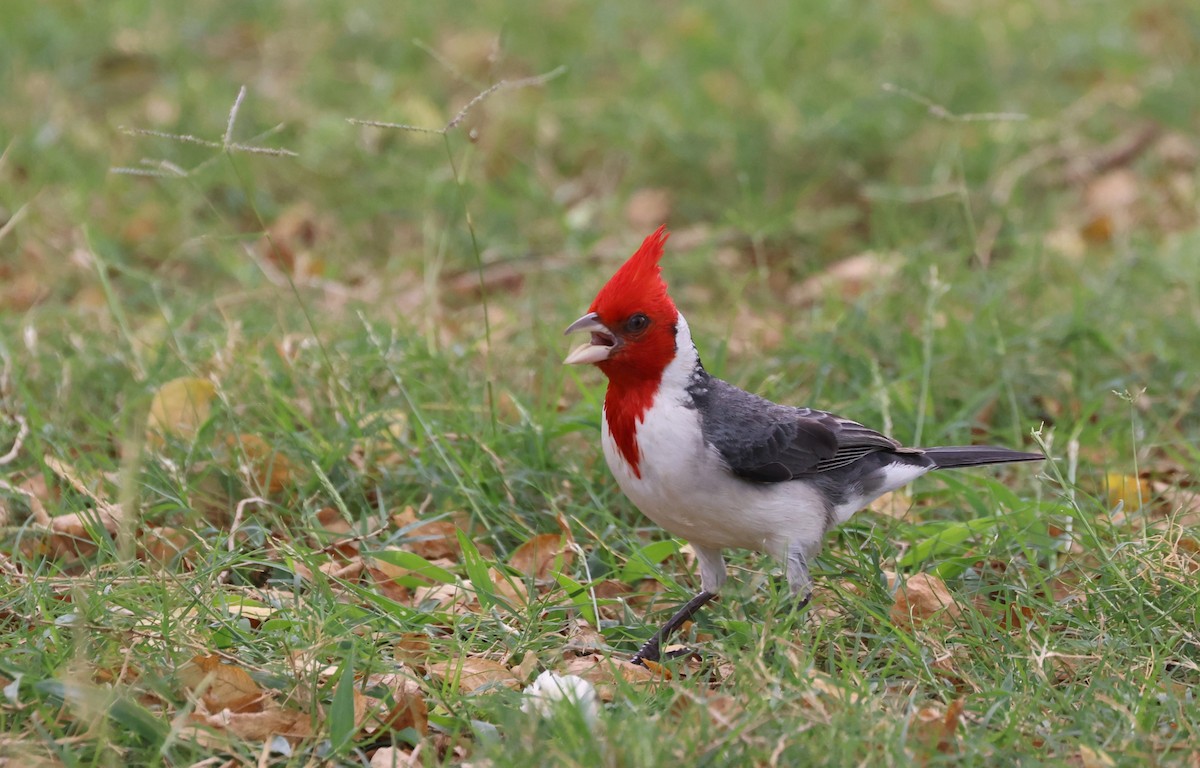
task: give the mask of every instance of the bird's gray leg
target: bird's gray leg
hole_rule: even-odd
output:
[[[657,662],[661,655],[661,646],[666,639],[694,616],[697,611],[715,597],[726,579],[725,563],[719,548],[710,548],[693,545],[699,563],[701,574],[702,591],[690,600],[667,621],[638,651],[631,659],[632,663],[644,666],[643,661],[647,660]]]
[[[813,582],[808,568],[809,553],[816,550],[817,546],[807,546],[803,543],[794,542],[788,545],[786,557],[786,574],[793,602],[794,609],[798,610],[807,605],[812,595]]]

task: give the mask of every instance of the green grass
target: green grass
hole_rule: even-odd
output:
[[[403,667],[429,705],[430,730],[395,734],[429,764],[517,765],[1191,764],[1200,752],[1196,478],[1200,339],[1200,229],[1197,225],[1200,15],[1189,2],[816,4],[561,4],[150,3],[121,0],[86,8],[57,0],[8,8],[0,39],[0,371],[0,454],[18,448],[1,470],[0,758],[74,766],[259,762],[262,740],[192,730],[201,692],[187,682],[190,658],[223,653],[286,709],[306,714],[314,737],[275,745],[271,765],[365,764],[375,738],[357,734],[349,685]],[[712,372],[779,401],[822,406],[925,444],[980,440],[1029,446],[1035,429],[1055,460],[1043,468],[923,479],[904,518],[864,512],[830,538],[819,564],[816,606],[793,617],[767,559],[736,553],[729,587],[693,628],[704,660],[669,664],[677,676],[662,686],[615,684],[594,731],[570,713],[542,721],[521,712],[518,690],[473,691],[429,672],[437,662],[487,656],[525,685],[542,669],[566,670],[598,605],[603,656],[624,659],[697,584],[685,558],[620,495],[599,454],[600,373],[563,369],[563,329],[650,228],[628,202],[644,188],[669,191],[667,277]],[[382,549],[428,552],[420,530],[391,518],[411,506],[422,520],[454,521],[468,529],[466,552],[437,562],[434,580],[472,580],[482,607],[464,612],[384,591],[366,574],[325,571]],[[535,534],[558,532],[561,516],[581,550],[523,606],[485,575]],[[927,571],[945,579],[962,615],[915,629],[894,621],[886,571]],[[147,415],[162,384],[184,376],[211,380],[216,398],[198,430],[147,443]],[[795,285],[863,252],[897,256],[895,275],[815,303],[797,300]],[[441,127],[488,85],[556,71],[544,84],[493,92],[445,136],[354,125],[349,118]],[[222,140],[239,87],[246,85],[232,141],[296,152],[279,157],[179,142],[128,128]],[[104,502],[125,510],[124,524],[51,536],[43,518],[96,509]],[[1148,125],[1162,136],[1097,171],[1084,166]],[[175,530],[182,551],[160,566],[146,552],[160,527]],[[1108,492],[1105,483],[1141,472],[1153,497]],[[113,173],[113,168],[160,169],[162,178]],[[647,575],[665,591],[647,608]],[[417,635],[429,644],[415,653],[396,644]],[[593,597],[620,584],[630,599]],[[269,465],[287,482],[266,487]]]

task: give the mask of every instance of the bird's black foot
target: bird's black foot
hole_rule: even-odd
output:
[[[630,663],[640,666],[646,667],[646,661],[657,663],[661,660],[661,652],[659,646],[658,637],[657,635],[642,646],[630,659]]]
[[[639,650],[630,660],[635,665],[646,666],[644,662],[649,661],[657,663],[661,660],[661,643],[686,622],[705,604],[715,597],[715,593],[704,591],[694,597],[663,625]],[[678,654],[673,652],[669,656],[674,659]]]
[[[702,658],[701,653],[696,649],[688,647],[681,647],[662,652],[657,646],[649,650],[645,644],[635,655],[630,658],[630,664],[646,667],[646,660],[657,664],[664,660],[673,660],[685,657],[693,657]]]

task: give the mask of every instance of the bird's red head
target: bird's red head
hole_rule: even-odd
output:
[[[573,351],[566,363],[595,363],[614,384],[632,383],[637,380],[650,380],[657,382],[666,366],[675,355],[677,310],[667,291],[659,263],[668,234],[664,225],[644,240],[641,246],[612,277],[599,292],[589,308],[590,312],[571,326],[567,332],[587,331],[592,334],[591,341]]]
[[[676,335],[680,316],[667,291],[659,264],[668,233],[660,226],[598,292],[587,314],[568,327],[567,333],[590,332],[590,341],[574,349],[564,361],[568,364],[596,364],[610,380],[605,399],[605,415],[612,438],[634,474],[640,477],[640,453],[636,438],[637,427],[658,392],[664,371],[676,355]]]

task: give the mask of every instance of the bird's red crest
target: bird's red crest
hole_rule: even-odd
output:
[[[675,314],[675,307],[667,292],[667,287],[661,276],[660,260],[669,234],[664,224],[645,239],[640,247],[612,277],[596,296],[589,311],[597,312],[603,320],[623,319],[636,312],[655,312]]]
[[[622,340],[619,348],[611,357],[597,364],[609,379],[605,402],[605,413],[612,438],[635,475],[640,476],[640,454],[636,438],[637,428],[654,401],[663,372],[676,353],[676,327],[678,312],[668,293],[659,264],[668,235],[664,225],[643,241],[642,245],[613,276],[597,295],[590,308]],[[624,333],[625,324],[636,314],[643,314],[650,321],[645,331]]]

